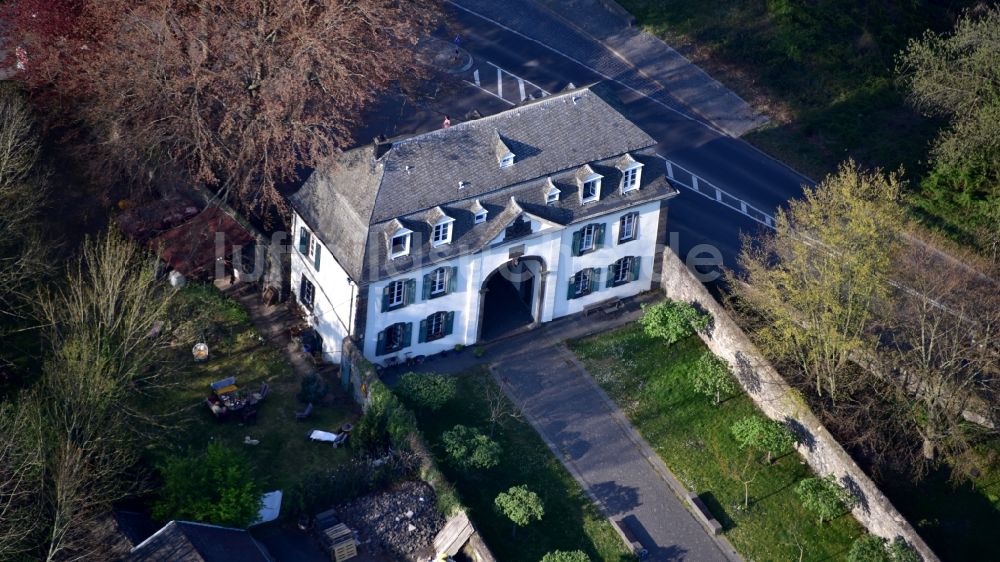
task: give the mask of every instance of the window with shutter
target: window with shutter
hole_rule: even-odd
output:
[[[432,298],[444,295],[447,290],[447,273],[449,271],[445,268],[438,268],[431,273],[431,287],[430,294]]]
[[[379,339],[382,346],[382,353],[390,353],[404,348],[410,345],[412,333],[412,323],[396,323],[388,327],[379,335]]]
[[[298,248],[299,252],[303,255],[308,255],[310,242],[310,234],[308,230],[304,227],[300,227],[300,232]]]
[[[442,338],[446,335],[446,312],[435,312],[426,318],[427,328],[426,341],[431,341]]]
[[[619,244],[637,239],[638,213],[629,213],[623,216],[622,216],[619,222],[619,229],[618,242]]]
[[[307,309],[312,310],[314,305],[315,286],[303,275],[301,278],[299,296],[300,301]]]

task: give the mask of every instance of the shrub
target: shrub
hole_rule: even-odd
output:
[[[786,425],[778,421],[767,419],[758,415],[751,415],[736,421],[731,427],[731,432],[741,448],[753,448],[767,451],[767,462],[771,463],[772,453],[780,452],[790,447],[796,442],[792,433]]]
[[[696,392],[714,398],[714,404],[719,405],[722,394],[729,394],[735,391],[737,387],[725,362],[710,352],[706,352],[695,363],[692,383]]]
[[[159,498],[153,508],[153,517],[158,520],[187,519],[220,525],[244,528],[257,519],[262,503],[262,487],[255,481],[252,467],[241,451],[231,449],[214,442],[201,455],[183,455],[170,457],[159,468],[164,481]]]
[[[389,446],[388,419],[388,414],[384,405],[380,403],[372,403],[352,431],[350,443],[352,447],[362,451],[378,454],[385,450]]]
[[[527,488],[527,486],[512,486],[507,492],[498,493],[494,501],[496,507],[513,522],[512,537],[516,532],[516,528],[526,526],[534,520],[539,522],[544,514],[544,508],[538,495]]]
[[[833,475],[828,475],[822,478],[814,477],[803,479],[796,487],[796,492],[805,508],[818,516],[820,526],[827,520],[836,517],[854,506],[857,499],[837,483]]]
[[[436,374],[420,374],[411,372],[404,374],[396,388],[396,392],[406,401],[420,408],[436,411],[455,396],[457,392],[457,384],[453,377]]]
[[[315,403],[321,402],[329,392],[329,384],[323,377],[316,373],[310,373],[303,378],[300,384],[300,390],[298,394],[298,400],[304,403],[310,402]]]
[[[462,469],[489,469],[499,464],[501,449],[500,445],[476,429],[459,424],[452,429],[443,433],[442,438],[446,452],[451,462]]]
[[[668,344],[672,344],[693,334],[697,331],[702,331],[708,328],[711,320],[710,315],[699,310],[689,303],[668,300],[651,306],[643,306],[644,314],[639,321],[647,335],[664,339]]]
[[[898,537],[890,543],[886,539],[873,535],[867,534],[854,541],[847,555],[846,562],[921,562],[921,558],[902,537]]]
[[[558,550],[547,553],[541,560],[541,562],[590,562],[590,557],[581,550],[567,551]]]

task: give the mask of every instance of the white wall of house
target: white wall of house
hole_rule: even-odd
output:
[[[313,285],[315,289],[312,309],[303,306],[303,310],[307,315],[307,320],[323,340],[322,348],[324,360],[336,363],[341,363],[343,340],[350,334],[350,325],[353,319],[356,288],[345,271],[321,242],[318,241],[298,215],[293,213],[292,246],[290,263],[291,271],[291,287],[297,302],[302,303],[301,282],[304,275]],[[300,227],[305,227],[310,233],[311,250],[304,255],[299,249]],[[315,264],[315,252],[320,252],[319,269]]]
[[[532,313],[537,319],[540,300],[542,322],[581,311],[588,305],[612,298],[631,296],[650,289],[653,278],[653,265],[657,242],[656,238],[661,202],[655,201],[565,227],[532,219],[532,234],[505,243],[502,235],[481,251],[373,283],[368,288],[368,306],[363,348],[365,356],[380,363],[393,356],[402,360],[409,356],[427,355],[454,348],[456,344],[475,345],[479,332],[481,288],[492,272],[509,261],[511,248],[523,246],[523,257],[537,256],[544,260],[547,271],[543,298],[539,300],[540,278],[535,276],[533,295]],[[422,286],[424,275],[439,267],[457,267],[456,291],[434,299],[424,299]],[[419,322],[438,310],[455,312],[452,333],[442,338],[424,343],[418,342]],[[386,327],[400,322],[413,324],[410,346],[396,352],[376,355],[378,336]],[[416,297],[411,304],[386,312],[382,311],[383,289],[390,283],[411,278],[415,281]],[[601,248],[576,257],[572,255],[573,233],[587,225],[602,222],[605,226],[605,241]],[[608,265],[625,256],[640,256],[639,279],[614,287],[604,287]],[[583,268],[597,268],[601,273],[598,290],[582,297],[567,300],[570,278]],[[622,215],[635,212],[639,214],[637,239],[618,245],[619,221]]]

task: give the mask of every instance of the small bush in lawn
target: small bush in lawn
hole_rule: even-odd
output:
[[[462,469],[489,469],[499,464],[501,449],[500,445],[476,429],[459,424],[452,429],[442,434],[442,440],[447,454],[451,462]]]
[[[902,537],[898,537],[890,543],[885,539],[871,534],[867,534],[854,541],[846,557],[847,562],[921,562],[921,558]]]
[[[591,560],[587,554],[579,550],[565,551],[558,550],[547,553],[541,560],[541,562],[590,562]]]
[[[852,494],[837,483],[833,475],[828,475],[822,478],[816,477],[807,478],[800,481],[795,490],[805,508],[818,516],[820,526],[826,521],[843,513],[854,506],[857,500]]]
[[[299,401],[306,403],[310,402],[315,403],[321,402],[329,392],[329,384],[323,377],[316,373],[310,373],[303,378],[300,384],[300,390],[298,394]]]
[[[672,344],[693,334],[697,331],[702,331],[708,328],[711,318],[708,314],[700,311],[689,303],[668,300],[651,306],[643,306],[644,314],[639,321],[647,335],[664,339],[668,344]]]
[[[256,519],[261,506],[262,487],[255,479],[253,467],[242,451],[231,449],[217,443],[211,443],[203,453],[196,455],[182,455],[169,457],[159,468],[164,483],[159,492],[159,498],[153,506],[153,517],[159,520],[188,519],[219,525],[244,528]]]
[[[540,521],[544,515],[544,508],[538,495],[523,485],[510,487],[508,491],[499,493],[494,500],[496,507],[513,522],[512,536],[516,535],[516,528],[526,526],[533,521]]]
[[[436,411],[457,395],[457,384],[453,377],[437,374],[420,374],[411,372],[403,375],[395,390],[406,401],[421,408]]]
[[[751,415],[736,421],[730,428],[741,449],[750,448],[767,451],[767,463],[771,462],[773,453],[779,453],[791,447],[795,442],[794,436],[786,424],[757,415]]]
[[[693,374],[692,384],[696,392],[714,398],[714,404],[719,405],[722,394],[730,394],[736,391],[737,387],[726,363],[710,352],[706,352],[696,362]]]

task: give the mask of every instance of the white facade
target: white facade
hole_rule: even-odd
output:
[[[511,260],[511,250],[515,249],[535,275],[530,277],[533,284],[531,312],[536,321],[546,322],[559,317],[583,311],[586,306],[614,298],[633,296],[651,288],[660,214],[660,201],[654,200],[641,205],[563,226],[525,214],[532,224],[532,234],[504,242],[503,234],[479,251],[372,283],[367,288],[368,305],[363,347],[366,358],[381,363],[392,358],[402,360],[410,356],[425,355],[453,349],[457,344],[472,345],[479,340],[483,296],[481,292],[489,276]],[[436,298],[425,298],[424,281],[426,275],[441,267],[453,268],[457,275],[452,292]],[[452,332],[439,339],[420,342],[420,323],[436,312],[453,312]],[[589,224],[604,224],[604,242],[601,247],[577,256],[573,255],[573,234]],[[640,259],[636,278],[612,287],[606,286],[609,265],[629,255]],[[409,345],[395,351],[380,353],[379,336],[386,328],[398,323],[409,324]],[[411,303],[383,312],[383,292],[389,283],[409,281],[414,291]],[[600,279],[594,292],[568,299],[571,278],[585,267],[599,271]],[[635,239],[619,243],[621,217],[631,213],[637,214]],[[539,275],[542,266],[532,258],[540,258],[546,273]]]
[[[297,214],[293,213],[292,246],[290,263],[291,273],[291,287],[297,301],[302,307],[309,323],[322,339],[323,360],[340,364],[343,341],[349,334],[353,319],[357,288],[346,272]],[[312,306],[303,300],[303,278],[313,285]],[[301,252],[303,228],[308,235],[307,249]],[[320,260],[317,268],[317,253]]]

